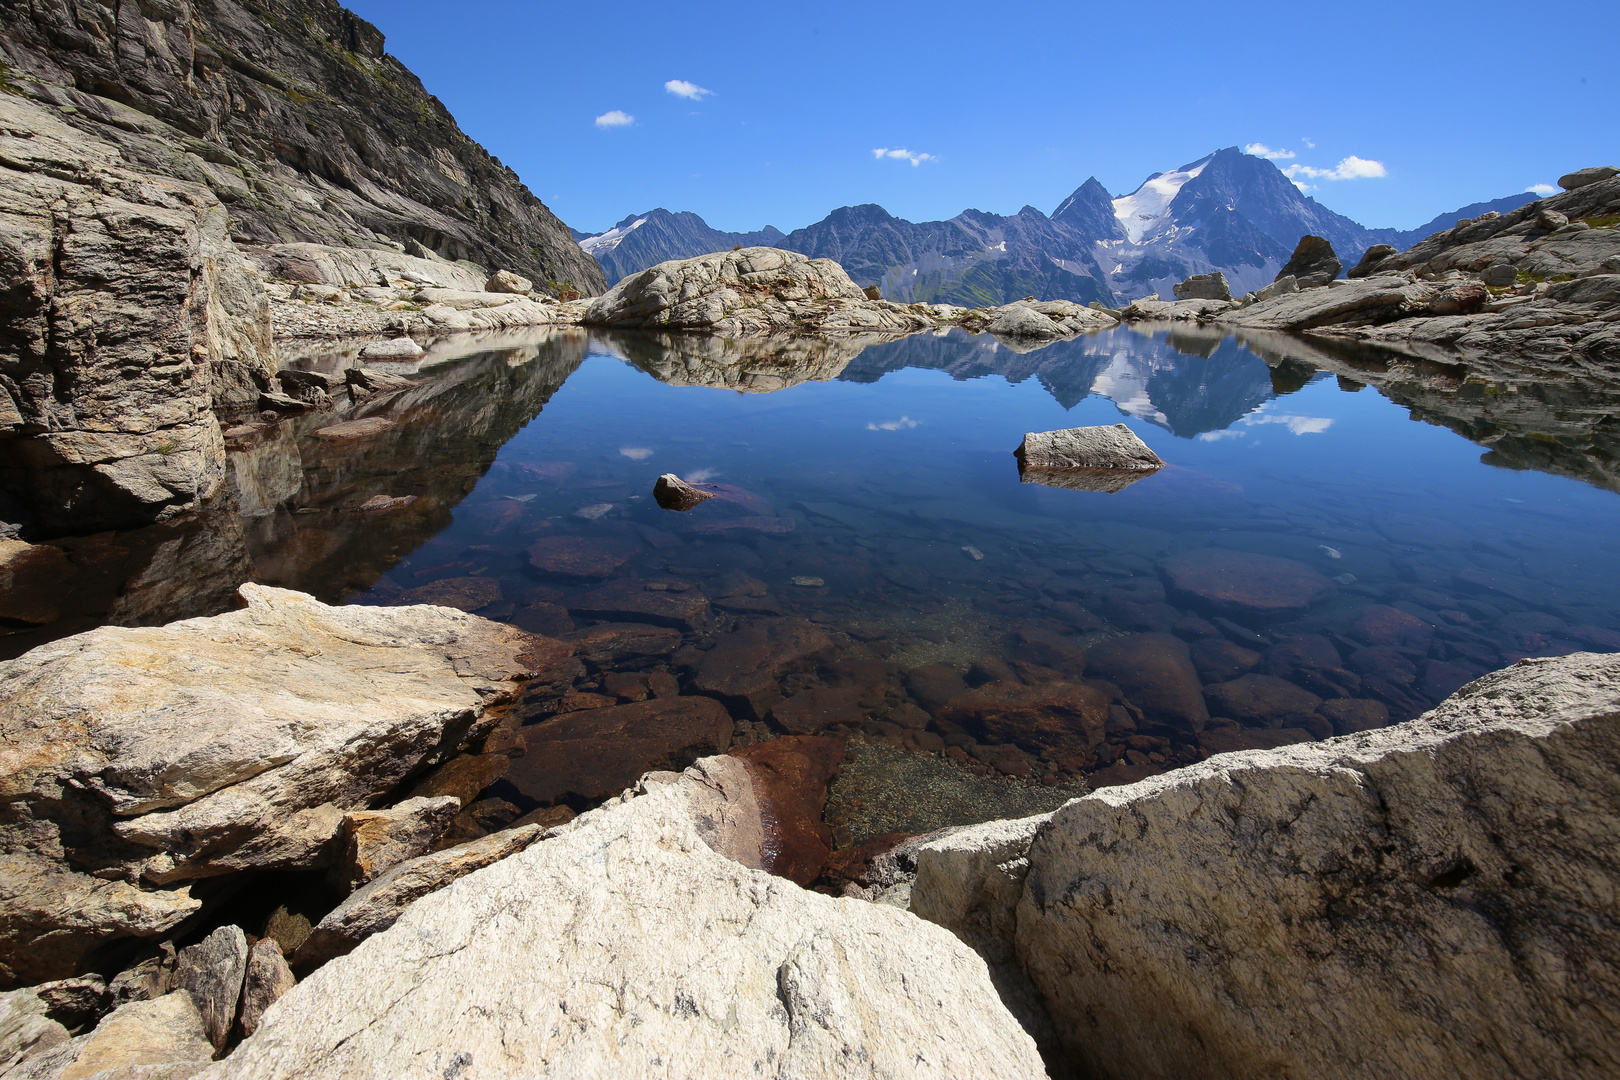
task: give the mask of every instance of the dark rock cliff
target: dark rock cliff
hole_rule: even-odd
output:
[[[508,169],[460,130],[449,113],[398,60],[385,53],[382,32],[330,0],[21,0],[0,5],[0,39],[12,91],[77,112],[73,122],[117,142],[130,166],[210,188],[228,208],[231,237],[239,243],[319,242],[340,246],[419,245],[442,256],[515,271],[538,282],[570,280],[586,294],[606,289],[600,270],[578,247],[567,228]],[[160,121],[173,131],[143,133],[119,105]]]

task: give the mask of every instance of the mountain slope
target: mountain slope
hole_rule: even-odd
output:
[[[397,59],[385,53],[382,33],[332,0],[79,0],[0,5],[0,47],[17,91],[62,110],[89,133],[113,139],[133,167],[210,187],[229,210],[231,236],[239,243],[317,242],[358,248],[418,244],[448,259],[469,259],[543,281],[571,280],[588,293],[605,288],[600,269],[575,243],[569,231],[508,169],[459,129],[450,114]]]
[[[1451,229],[1463,218],[1475,218],[1491,212],[1504,214],[1538,199],[1536,194],[1525,192],[1499,199],[1471,204],[1454,211],[1439,215],[1425,224],[1414,229],[1396,233],[1397,239],[1389,242],[1402,251],[1436,233]]]
[[[632,273],[668,260],[689,258],[738,247],[777,246],[784,235],[772,226],[752,233],[731,233],[713,229],[697,214],[690,212],[673,213],[659,207],[643,214],[630,215],[602,234],[576,234],[581,248],[599,262],[610,286]]]

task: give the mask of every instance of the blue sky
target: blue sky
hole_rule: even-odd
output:
[[[1041,3],[553,4],[465,0],[453,10],[422,0],[355,0],[349,5],[385,32],[389,50],[421,77],[471,135],[512,168],[566,223],[592,232],[653,206],[697,211],[718,229],[799,228],[841,205],[875,201],[909,220],[945,219],[968,207],[1008,214],[1029,203],[1048,213],[1090,174],[1116,195],[1221,146],[1258,144],[1272,150],[1321,203],[1370,226],[1413,227],[1448,209],[1542,185],[1579,166],[1620,163],[1620,65],[1614,51],[1620,4],[1583,2],[1537,7],[1486,0],[1467,5],[1407,2],[1102,5]]]

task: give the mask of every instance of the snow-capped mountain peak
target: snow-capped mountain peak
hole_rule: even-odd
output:
[[[1162,225],[1168,221],[1170,205],[1185,184],[1201,174],[1215,155],[1211,155],[1180,169],[1150,177],[1135,192],[1112,201],[1116,215],[1132,244],[1139,244],[1145,238],[1159,231]]]

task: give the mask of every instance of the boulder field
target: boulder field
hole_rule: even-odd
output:
[[[791,735],[642,777],[586,814],[533,815],[460,845],[450,813],[496,776],[476,754],[410,777],[495,724],[503,703],[565,682],[575,648],[444,608],[329,608],[299,594],[245,585],[243,611],[152,630],[104,629],[64,640],[4,665],[6,954],[13,991],[0,996],[0,1072],[60,1078],[124,1067],[131,1075],[652,1076],[1329,1077],[1608,1076],[1620,1068],[1611,1022],[1620,1004],[1620,930],[1611,903],[1620,879],[1620,655],[1530,659],[1472,683],[1419,720],[1318,742],[1231,754],[1071,801],[1049,815],[874,842],[831,860],[853,884],[839,898],[803,889],[828,845],[817,811],[843,741]],[[117,974],[94,950],[121,935],[159,939],[198,912],[189,888],[229,874],[280,867],[319,869],[354,892],[315,926],[279,912],[256,941],[228,922],[177,952],[166,944]]]

